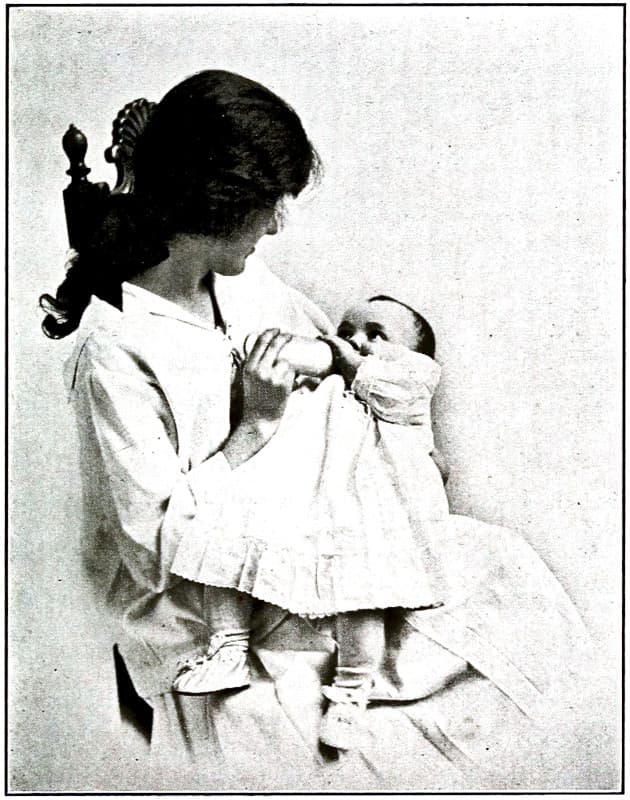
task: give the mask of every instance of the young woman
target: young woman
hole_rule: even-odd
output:
[[[175,554],[185,552],[201,506],[209,516],[230,473],[266,445],[277,429],[295,378],[289,366],[275,358],[289,337],[277,328],[311,336],[330,331],[326,317],[302,295],[288,287],[254,261],[233,297],[227,289],[221,309],[216,298],[215,279],[238,277],[262,236],[276,234],[279,205],[284,197],[298,195],[318,168],[318,159],[295,112],[272,92],[250,80],[224,71],[205,71],[189,78],[170,91],[156,107],[136,149],[134,197],[119,197],[99,230],[71,263],[55,297],[43,296],[45,333],[58,339],[78,330],[74,352],[65,369],[81,440],[81,463],[84,491],[84,537],[86,558],[93,580],[107,592],[108,605],[123,622],[119,645],[138,692],[149,700],[170,691],[176,659],[207,646],[203,587],[169,574]],[[230,419],[231,389],[236,357],[225,321],[263,331],[242,368],[241,413],[235,426]],[[257,304],[242,300],[249,290],[255,292]],[[239,321],[239,307],[248,319]]]

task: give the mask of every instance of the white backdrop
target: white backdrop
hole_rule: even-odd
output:
[[[72,341],[50,342],[39,332],[38,294],[54,289],[62,278],[66,238],[61,193],[67,181],[60,139],[71,121],[87,133],[92,180],[114,180],[102,156],[116,111],[129,100],[142,96],[156,100],[183,77],[207,67],[230,69],[262,82],[294,106],[325,164],[322,183],[292,205],[284,230],[258,249],[279,275],[308,294],[335,319],[350,301],[378,292],[392,294],[419,308],[434,325],[444,377],[435,405],[438,440],[452,469],[449,490],[453,511],[518,528],[552,567],[590,625],[602,656],[592,680],[614,686],[619,674],[621,572],[621,387],[622,9],[599,7],[452,7],[366,8],[216,8],[13,8],[10,17],[10,303],[9,310],[11,450],[10,558],[12,779],[15,790],[124,788],[120,776],[113,786],[110,734],[115,724],[114,684],[100,620],[80,579],[76,557],[79,491],[75,437],[60,372]],[[602,741],[602,758],[614,761],[618,708],[599,709],[609,731]]]

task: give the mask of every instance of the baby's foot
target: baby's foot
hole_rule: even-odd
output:
[[[330,702],[321,722],[319,736],[321,742],[330,747],[345,751],[359,749],[367,740],[367,706],[372,683],[368,683],[355,688],[348,688],[335,685],[322,687],[322,693]]]
[[[173,691],[183,694],[201,695],[224,690],[249,686],[250,680],[249,666],[247,660],[248,642],[246,637],[235,638],[229,634],[219,633],[212,637],[207,652],[182,661],[178,665],[178,671],[173,684]]]

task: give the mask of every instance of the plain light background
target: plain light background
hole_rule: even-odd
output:
[[[103,159],[115,113],[136,96],[156,100],[186,75],[210,67],[236,71],[262,82],[295,107],[324,164],[323,180],[290,207],[284,230],[258,249],[276,273],[317,301],[335,320],[347,304],[380,291],[392,294],[422,310],[435,329],[443,378],[434,407],[438,441],[452,469],[449,491],[453,511],[516,528],[533,544],[575,601],[592,632],[601,658],[593,667],[592,682],[612,689],[609,704],[593,711],[602,719],[602,758],[614,763],[618,746],[621,597],[622,8],[596,7],[450,7],[12,8],[10,16],[10,295],[9,299],[10,523],[10,761],[13,790],[125,789],[116,767],[116,706],[104,622],[80,576],[77,555],[80,491],[75,434],[60,375],[73,341],[51,342],[41,334],[38,295],[60,283],[67,243],[61,193],[68,181],[60,139],[71,121],[88,135],[90,179],[114,182],[113,170]]]

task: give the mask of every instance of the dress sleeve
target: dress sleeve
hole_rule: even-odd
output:
[[[397,352],[391,351],[386,358],[370,355],[360,365],[351,387],[356,396],[367,404],[378,418],[386,422],[408,425],[424,425],[430,432],[431,426],[430,405],[433,394],[439,380],[440,368],[433,360],[426,356],[402,348]]]
[[[212,502],[212,496],[220,497],[222,484],[230,478],[231,470],[222,453],[218,452],[197,466],[185,471],[178,457],[175,424],[163,393],[151,375],[140,368],[129,354],[118,353],[115,365],[89,359],[89,366],[78,374],[74,389],[79,396],[79,408],[89,415],[93,453],[106,485],[101,487],[108,522],[117,541],[120,557],[136,582],[156,592],[162,592],[171,581],[170,567],[186,531],[193,525],[199,507]]]
[[[294,302],[305,315],[321,335],[331,335],[335,333],[335,328],[326,314],[311,300],[301,292],[292,287],[288,287]]]

